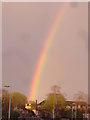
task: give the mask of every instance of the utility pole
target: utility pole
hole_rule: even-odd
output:
[[[75,104],[73,111],[73,116],[74,120],[78,119],[77,118],[77,106]]]
[[[55,108],[54,99],[53,101],[53,120],[54,120],[55,116]]]
[[[53,120],[54,120],[55,116],[55,94],[54,92],[53,103]]]
[[[11,108],[11,95],[10,93],[9,100],[9,105],[8,116],[8,120],[10,120],[10,116]],[[11,86],[6,86],[8,85],[4,86],[5,87],[9,88]]]
[[[38,110],[37,107],[38,109],[37,104],[37,99],[36,101],[36,115],[38,115]]]
[[[72,117],[71,115],[72,120],[73,120],[73,105],[72,107]]]

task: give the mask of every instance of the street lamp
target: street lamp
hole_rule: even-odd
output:
[[[55,94],[54,92],[53,101],[53,120],[54,120],[55,116]]]
[[[77,116],[77,107],[74,103],[74,106],[72,106],[72,120],[73,120],[73,118],[76,120]]]
[[[55,104],[53,99],[53,120],[54,120],[55,116]]]
[[[11,94],[9,97],[9,105],[8,116],[8,120],[10,120],[10,116],[11,106]],[[5,87],[9,88],[10,86],[5,85],[4,87]]]

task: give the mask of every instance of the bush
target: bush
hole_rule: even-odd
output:
[[[35,117],[35,113],[31,110],[28,110],[28,116],[33,117]]]
[[[11,118],[18,118],[20,115],[18,111],[12,110],[11,113]]]

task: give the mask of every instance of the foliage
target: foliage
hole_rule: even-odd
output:
[[[11,113],[11,118],[18,118],[20,115],[18,111],[12,110]]]
[[[83,112],[81,110],[77,110],[77,118],[83,118]]]
[[[28,116],[31,117],[35,117],[35,113],[31,110],[28,110]]]
[[[6,111],[8,111],[9,103],[9,95],[8,91],[4,90],[2,90],[2,116],[8,117],[6,116],[8,116],[8,112]]]
[[[66,113],[65,116],[67,118],[72,118],[72,111],[69,109],[68,109],[64,112]]]
[[[60,87],[59,87],[55,85],[56,86],[53,86],[51,87],[52,93],[49,93],[47,96],[46,100],[41,104],[40,109],[41,110],[47,115],[45,116],[47,116],[51,117],[53,113],[53,106],[55,111],[55,116],[58,117],[59,116],[60,117],[61,110],[65,108],[66,100],[62,93],[60,91]]]
[[[12,92],[11,97],[12,104],[12,108],[24,108],[25,104],[26,102],[27,104],[27,100],[26,96],[18,92]]]
[[[11,103],[12,101],[11,106],[11,111],[12,115],[16,115],[16,117],[18,113],[15,113],[17,112],[12,110],[15,108],[24,108],[25,103],[27,102],[27,98],[22,94],[18,92],[14,92],[11,94],[7,93],[9,92],[5,90],[2,90],[2,117],[3,115],[6,119],[8,116],[9,102],[10,94],[11,96]]]

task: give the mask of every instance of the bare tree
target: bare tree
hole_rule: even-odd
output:
[[[74,95],[73,99],[77,101],[83,101],[88,102],[88,95],[81,91],[79,91]]]
[[[60,89],[61,89],[59,86],[55,85],[54,84],[51,88],[52,92],[56,94],[56,93],[60,93]]]

